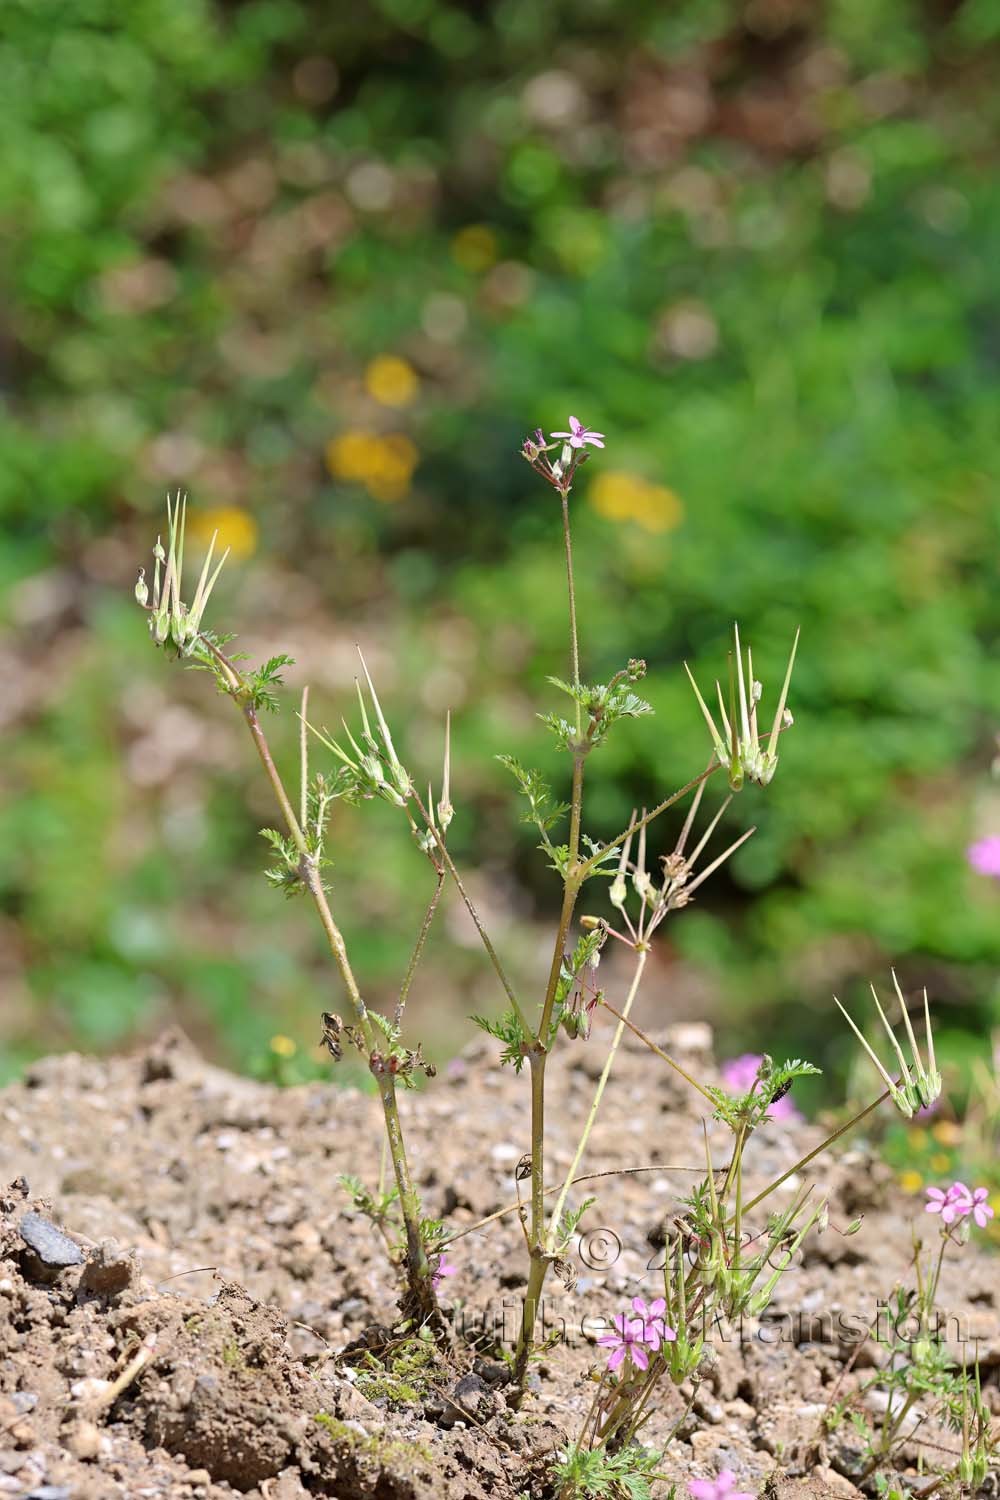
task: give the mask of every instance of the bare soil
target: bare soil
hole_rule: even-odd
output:
[[[550,1329],[565,1321],[565,1339],[538,1363],[522,1410],[511,1410],[495,1360],[474,1347],[477,1326],[513,1332],[525,1269],[524,1237],[515,1213],[454,1241],[447,1255],[458,1270],[441,1287],[457,1331],[449,1353],[400,1334],[396,1283],[380,1239],[352,1212],[337,1175],[350,1171],[374,1186],[380,1171],[380,1114],[374,1098],[330,1083],[280,1090],[218,1070],[173,1032],[139,1056],[101,1061],[70,1054],[43,1060],[0,1098],[0,1285],[0,1494],[34,1500],[116,1500],[120,1497],[281,1500],[318,1496],[388,1500],[544,1500],[552,1454],[576,1433],[594,1391],[586,1376],[600,1366],[596,1320],[613,1317],[633,1295],[657,1296],[659,1247],[703,1154],[701,1122],[687,1090],[632,1040],[623,1048],[586,1161],[612,1172],[657,1163],[657,1170],[597,1178],[569,1285],[551,1277],[545,1315]],[[816,1168],[836,1227],[864,1212],[862,1231],[846,1239],[831,1226],[783,1279],[765,1324],[719,1331],[716,1363],[699,1387],[693,1413],[669,1446],[662,1469],[686,1496],[686,1480],[734,1469],[742,1488],[772,1499],[857,1496],[857,1445],[848,1427],[824,1436],[821,1419],[828,1401],[868,1376],[878,1351],[869,1342],[848,1369],[858,1335],[908,1269],[911,1220],[920,1216],[861,1138]],[[526,1150],[527,1080],[496,1069],[491,1047],[475,1045],[426,1090],[404,1097],[406,1135],[427,1211],[461,1229],[513,1202],[515,1165]],[[992,1410],[1000,1410],[997,1262],[973,1244],[944,1272],[942,1304],[977,1347]],[[567,1167],[603,1056],[597,1034],[588,1045],[565,1045],[549,1070],[551,1177]],[[752,1183],[771,1180],[822,1138],[817,1127],[771,1122],[751,1142]],[[671,1027],[656,1039],[711,1073],[707,1027]],[[653,1445],[676,1425],[685,1401],[669,1389],[645,1435]],[[916,1446],[902,1455],[915,1475]]]

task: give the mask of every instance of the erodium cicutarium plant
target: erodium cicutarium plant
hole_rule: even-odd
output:
[[[279,654],[255,665],[205,619],[225,557],[214,563],[214,539],[189,600],[184,581],[185,499],[167,499],[166,540],[155,543],[151,583],[142,572],[135,590],[155,644],[173,659],[208,672],[237,709],[273,795],[278,825],[262,831],[272,854],[266,877],[285,896],[306,898],[315,909],[333,965],[335,997],[322,1012],[323,1039],[333,1059],[358,1054],[371,1073],[382,1109],[391,1179],[374,1189],[353,1176],[341,1179],[356,1209],[369,1217],[401,1279],[401,1328],[447,1335],[439,1302],[459,1267],[445,1252],[464,1234],[424,1215],[410,1170],[399,1096],[435,1070],[406,1038],[407,998],[448,883],[468,908],[503,995],[504,1009],[477,1022],[500,1043],[500,1061],[525,1077],[525,1145],[510,1211],[522,1215],[528,1269],[517,1338],[508,1359],[511,1404],[516,1405],[533,1355],[540,1300],[549,1273],[564,1276],[577,1228],[592,1199],[573,1194],[626,1028],[648,1046],[650,1065],[671,1067],[731,1135],[725,1162],[713,1162],[706,1129],[703,1160],[664,1259],[663,1284],[651,1301],[609,1311],[592,1403],[576,1440],[560,1455],[552,1473],[562,1496],[645,1494],[656,1465],[634,1442],[654,1409],[659,1382],[697,1382],[705,1362],[707,1333],[717,1317],[759,1316],[804,1236],[827,1225],[827,1205],[804,1180],[778,1211],[766,1208],[771,1194],[887,1099],[906,1116],[931,1105],[942,1089],[924,994],[925,1061],[895,975],[900,1021],[894,1028],[875,993],[875,1007],[891,1048],[883,1061],[850,1016],[848,1020],[884,1085],[879,1097],[776,1180],[750,1197],[744,1189],[743,1154],[757,1127],[778,1111],[797,1078],[816,1070],[800,1059],[777,1062],[764,1052],[743,1057],[724,1089],[690,1072],[637,1029],[630,1015],[663,925],[679,919],[700,888],[754,833],[750,827],[719,850],[713,836],[732,800],[747,783],[770,787],[793,719],[788,705],[798,638],[787,644],[787,665],[765,719],[765,691],[736,625],[728,666],[707,696],[687,672],[708,734],[705,760],[682,786],[611,834],[593,822],[586,794],[589,761],[625,723],[653,711],[639,693],[646,663],[636,655],[599,683],[583,677],[571,533],[571,494],[582,468],[608,439],[572,415],[565,429],[527,437],[520,453],[547,487],[564,554],[569,646],[567,676],[548,680],[564,707],[538,716],[564,758],[566,787],[553,790],[537,771],[501,753],[556,886],[558,911],[549,959],[535,994],[519,994],[455,863],[447,837],[455,815],[449,720],[443,726],[443,756],[436,790],[414,775],[360,652],[355,702],[333,735],[310,710],[308,688],[300,698],[297,784],[292,788],[272,755],[265,727],[291,659]],[[390,1015],[367,1005],[327,876],[332,811],[341,803],[357,809],[377,798],[392,807],[428,862],[428,903]],[[547,1166],[546,1069],[556,1047],[586,1045],[599,1009],[615,1021],[569,1168],[553,1182]],[[610,943],[629,953],[631,970],[624,994],[610,998],[598,982],[602,954]],[[666,852],[653,858],[654,826],[666,811],[686,802],[681,829]],[[985,1211],[974,1193],[942,1200],[941,1223],[976,1220]],[[705,1485],[733,1488],[727,1472]]]

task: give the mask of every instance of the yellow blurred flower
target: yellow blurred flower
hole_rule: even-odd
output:
[[[913,1149],[918,1152],[922,1152],[928,1145],[928,1134],[926,1129],[922,1127],[912,1127],[909,1132],[909,1142]]]
[[[950,1169],[951,1165],[951,1157],[947,1154],[942,1152],[938,1152],[930,1157],[930,1166],[933,1172],[937,1174],[947,1173]]]
[[[934,1125],[931,1132],[934,1138],[941,1146],[954,1147],[960,1144],[962,1137],[961,1127],[953,1121],[943,1120]]]
[[[281,1058],[291,1058],[297,1052],[297,1045],[293,1039],[283,1034],[277,1034],[270,1039],[269,1046],[270,1051]]]
[[[218,532],[217,547],[222,552],[228,547],[233,557],[238,559],[250,557],[256,549],[258,538],[258,526],[253,516],[241,507],[233,506],[220,506],[201,511],[189,511],[187,526],[194,537],[207,544],[214,533]]]
[[[904,1191],[911,1193],[915,1193],[921,1190],[923,1186],[923,1179],[920,1173],[912,1169],[908,1169],[900,1173],[899,1178],[899,1182]]]
[[[327,445],[326,458],[328,469],[334,478],[363,484],[372,498],[387,503],[399,501],[407,495],[419,454],[412,440],[404,434],[378,434],[363,430],[351,430],[335,438]]]
[[[395,355],[386,354],[377,356],[367,366],[364,379],[367,393],[382,405],[395,408],[405,407],[415,399],[419,389],[419,378],[410,364],[404,359]]]
[[[496,234],[486,225],[469,225],[457,232],[451,241],[451,251],[452,257],[459,267],[471,273],[485,272],[495,264],[498,256],[498,244]]]
[[[683,518],[683,506],[678,496],[667,487],[649,482],[641,476],[624,471],[609,470],[599,473],[594,479],[589,489],[590,503],[597,512],[608,519],[623,521],[632,520],[651,533],[661,533],[675,528]]]

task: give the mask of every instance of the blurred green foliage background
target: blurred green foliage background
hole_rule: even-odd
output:
[[[333,989],[310,912],[269,892],[257,828],[275,817],[237,716],[204,680],[154,654],[130,591],[159,528],[165,489],[186,488],[201,538],[217,527],[233,552],[210,615],[252,652],[296,657],[276,744],[293,765],[296,693],[309,680],[316,717],[334,726],[351,705],[355,641],[362,642],[411,770],[437,776],[445,709],[453,709],[456,749],[452,845],[520,982],[537,982],[558,894],[494,755],[503,750],[567,779],[534,714],[557,705],[544,674],[566,671],[566,613],[557,501],[516,455],[526,431],[564,427],[570,410],[608,436],[573,492],[586,676],[603,680],[632,654],[647,658],[656,717],[623,727],[592,760],[588,831],[602,838],[702,768],[709,745],[680,662],[708,682],[723,670],[735,616],[772,694],[797,624],[803,633],[778,779],[735,798],[717,838],[760,830],[666,931],[646,992],[644,1020],[705,1015],[725,1028],[721,1051],[802,1049],[836,1069],[850,1050],[828,997],[860,998],[868,978],[929,985],[957,1059],[999,1021],[1000,889],[965,863],[970,839],[1000,830],[1000,793],[988,776],[996,735],[1000,438],[1000,3],[996,0],[500,0],[489,7],[451,0],[130,0],[6,0],[0,30],[0,379],[3,792],[0,831],[3,1071],[51,1048],[128,1046],[174,1017],[225,1061],[256,1067],[279,1032],[308,1056]],[[334,896],[370,998],[390,1003],[429,893],[427,868],[390,808],[336,811]],[[465,1016],[500,1004],[462,911],[450,901],[413,999],[413,1029],[442,1057],[473,1035]],[[666,820],[652,853],[670,848],[679,822]]]

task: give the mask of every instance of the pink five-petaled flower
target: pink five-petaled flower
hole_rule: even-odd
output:
[[[966,1209],[978,1227],[985,1228],[988,1221],[994,1217],[994,1211],[988,1202],[988,1190],[985,1186],[974,1190]]]
[[[970,845],[966,852],[967,861],[973,870],[982,875],[1000,879],[1000,835],[991,835],[980,839]]]
[[[624,1311],[612,1321],[617,1332],[605,1334],[598,1339],[599,1344],[611,1350],[607,1364],[608,1371],[612,1372],[619,1368],[627,1356],[636,1367],[643,1371],[648,1369],[648,1356],[646,1347],[649,1342],[645,1323],[641,1317],[632,1317]],[[657,1334],[656,1342],[652,1347],[659,1348],[659,1339]]]
[[[432,1272],[432,1289],[437,1291],[443,1279],[457,1274],[458,1268],[447,1260],[446,1254],[442,1253],[436,1263]]]
[[[672,1342],[676,1340],[676,1331],[666,1325],[664,1316],[666,1309],[665,1298],[657,1298],[648,1306],[642,1298],[636,1297],[632,1303],[633,1311],[642,1322],[645,1332],[645,1342],[651,1349],[658,1350],[663,1342]]]
[[[940,1214],[943,1224],[949,1225],[964,1216],[971,1204],[971,1196],[967,1187],[963,1184],[956,1181],[946,1190],[934,1187],[927,1188],[927,1201],[925,1211],[932,1214]]]
[[[688,1485],[689,1493],[693,1500],[755,1500],[749,1492],[734,1490],[735,1476],[733,1471],[727,1469],[720,1472],[715,1480],[691,1480]]]
[[[578,421],[577,417],[570,415],[569,420],[570,432],[554,432],[550,435],[556,439],[566,439],[571,447],[578,449],[588,444],[600,449],[604,447],[604,434],[590,429]]]
[[[928,1200],[925,1211],[936,1214],[940,1213],[943,1223],[948,1225],[966,1216],[971,1216],[977,1227],[984,1228],[989,1220],[994,1217],[994,1211],[988,1202],[989,1191],[985,1186],[972,1190],[963,1183],[956,1181],[946,1190],[935,1188],[927,1188]]]

